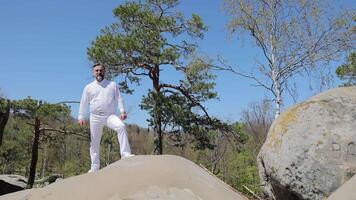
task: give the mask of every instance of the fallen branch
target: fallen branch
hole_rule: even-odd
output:
[[[201,164],[199,164],[200,166],[201,167],[207,172],[211,175],[217,179],[225,185],[226,185],[235,192],[242,196],[244,199],[249,200],[248,198],[244,196],[244,195],[228,184],[219,178],[205,167]]]
[[[244,184],[243,187],[255,197],[260,200],[263,200],[258,196],[251,190],[246,186]]]

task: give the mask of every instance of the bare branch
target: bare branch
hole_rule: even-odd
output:
[[[254,86],[264,87],[266,90],[272,91],[272,87],[269,87],[256,78],[256,77],[249,75],[244,74],[236,70],[231,66],[228,65],[222,61],[219,57],[219,61],[224,67],[213,65],[210,66],[214,68],[212,69],[224,71],[229,71],[240,76],[254,80],[254,81],[258,84]]]
[[[85,135],[78,133],[76,133],[71,131],[67,131],[62,129],[58,129],[46,127],[42,128],[39,129],[42,131],[52,131],[60,133],[74,135],[79,136],[81,137],[89,140],[91,138],[87,135]]]

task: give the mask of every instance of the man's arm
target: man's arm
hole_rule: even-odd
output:
[[[116,92],[118,103],[119,110],[120,112],[120,116],[119,116],[121,120],[125,120],[127,118],[127,114],[126,114],[124,106],[124,102],[118,85],[116,85]]]
[[[87,87],[85,87],[83,91],[80,103],[79,110],[78,118],[78,122],[80,125],[84,125],[85,123],[85,113],[86,113],[89,102],[87,92]]]

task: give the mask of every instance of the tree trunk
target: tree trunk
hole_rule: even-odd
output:
[[[276,78],[277,70],[278,69],[273,69],[272,72],[272,76],[273,84],[274,86],[273,91],[275,98],[275,119],[277,119],[279,117],[281,110],[282,95],[281,92],[281,86],[277,77]]]
[[[275,50],[275,46],[274,41],[275,43],[275,39],[274,35],[271,34],[270,36],[271,60],[271,68],[273,85],[273,91],[275,98],[275,119],[277,119],[280,114],[281,104],[282,99],[281,92],[281,86],[280,84],[278,75],[279,71],[276,65]]]
[[[6,125],[9,118],[10,110],[11,105],[10,100],[7,100],[7,105],[4,111],[0,111],[0,147],[2,144],[3,136],[5,128]]]
[[[158,155],[162,155],[163,153],[163,145],[162,139],[163,141],[162,130],[162,126],[160,108],[161,107],[160,100],[160,95],[159,91],[156,91],[156,97],[159,98],[155,100],[155,106],[154,125],[155,137],[154,141],[155,145],[154,154]]]
[[[34,182],[35,178],[37,161],[38,161],[38,151],[39,145],[40,127],[40,120],[37,118],[35,118],[34,135],[35,135],[34,138],[32,148],[32,155],[30,169],[28,181],[27,186],[28,189],[33,187]]]
[[[157,141],[158,139],[157,144],[157,150],[156,154],[161,155],[163,154],[163,141],[162,143],[163,138],[162,131],[161,116],[159,112],[157,115]]]
[[[275,118],[276,120],[279,116],[281,111],[281,106],[282,98],[281,89],[279,84],[277,80],[277,83],[275,87],[276,99],[276,104],[275,102],[276,106],[275,104],[276,108]]]
[[[154,114],[155,112],[154,119],[154,123],[155,139],[154,141],[155,145],[154,154],[158,155],[162,155],[163,154],[163,150],[162,139],[163,139],[162,132],[162,118],[160,110],[161,104],[161,96],[159,80],[159,68],[160,67],[156,66],[152,69],[151,74],[151,75],[153,83],[153,87],[156,93],[155,97],[155,101]]]

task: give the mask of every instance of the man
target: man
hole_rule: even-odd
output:
[[[120,153],[122,158],[130,157],[132,156],[125,127],[123,121],[128,117],[124,109],[122,96],[116,83],[105,79],[105,69],[103,65],[99,64],[94,64],[92,71],[95,80],[85,87],[82,96],[79,109],[78,122],[81,126],[85,124],[84,116],[89,104],[90,118],[90,123],[91,141],[90,145],[91,167],[88,173],[100,170],[100,142],[102,134],[102,130],[104,125],[116,131],[120,147]],[[117,108],[121,111],[119,116],[115,115]]]

